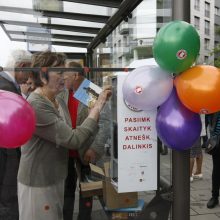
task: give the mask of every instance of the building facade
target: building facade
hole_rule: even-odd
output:
[[[214,63],[214,56],[212,53],[213,48],[214,50],[215,32],[215,25],[214,27],[215,19],[215,13],[214,15],[215,7],[215,1],[213,0],[191,0],[191,23],[197,30],[199,32],[200,38],[201,47],[200,48],[200,54],[197,60],[198,65],[199,64],[209,64],[213,65]]]
[[[98,48],[99,57],[103,57],[110,56],[110,61],[107,65],[114,67],[123,67],[128,65],[134,60],[148,58],[152,57],[152,45],[157,32],[163,25],[172,20],[172,0],[143,0],[143,2],[134,10],[130,16],[126,17],[122,23],[116,28],[108,38],[105,44],[101,45],[99,49]],[[220,27],[220,0],[191,0],[191,24],[199,31],[201,47],[199,56],[196,62],[198,64],[205,64],[214,65],[214,57],[213,50],[216,44],[220,43],[220,37],[215,34],[216,27]],[[109,47],[108,54],[102,55],[105,47]],[[102,66],[101,59],[97,65]],[[110,15],[115,11],[109,11]]]

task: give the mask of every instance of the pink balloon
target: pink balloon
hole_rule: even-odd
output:
[[[7,148],[14,148],[19,147],[28,141],[32,136],[32,135],[35,130],[35,112],[27,101],[21,96],[11,92],[0,90],[0,147]]]

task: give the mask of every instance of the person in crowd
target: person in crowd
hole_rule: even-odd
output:
[[[205,123],[205,127],[204,130],[205,128],[204,132],[205,130],[205,134],[206,135],[202,136],[202,148],[205,148],[205,144],[203,144],[207,141],[208,137],[208,128],[209,120],[208,122],[209,115],[207,114],[206,113],[202,119],[202,122]]]
[[[33,81],[33,77],[31,73],[30,72],[27,82],[20,85],[21,91],[23,98],[27,99],[31,92],[35,90],[35,86]]]
[[[31,139],[21,147],[21,158],[18,173],[18,190],[19,212],[20,219],[25,220],[63,220],[64,184],[67,175],[68,159],[68,149],[77,149],[82,156],[93,141],[95,136],[98,131],[98,122],[100,113],[106,101],[111,94],[111,88],[109,87],[103,90],[93,108],[91,108],[87,117],[80,126],[72,130],[71,122],[67,106],[63,100],[57,96],[64,88],[64,83],[63,72],[57,69],[51,71],[50,67],[64,67],[66,58],[64,54],[47,51],[33,55],[31,67],[45,67],[38,71],[33,71],[33,77],[36,88],[29,96],[27,100],[34,109],[36,116],[36,129]]]
[[[0,219],[3,218],[3,219],[7,218],[9,219],[18,220],[19,216],[18,211],[17,186],[17,175],[20,158],[20,148],[14,149],[7,149],[1,146],[0,151],[0,212],[1,214]],[[29,52],[22,50],[13,50],[9,56],[6,63],[5,68],[10,70],[8,71],[4,71],[0,72],[0,89],[15,93],[21,95],[20,85],[26,83],[29,76],[29,72],[19,71],[15,70],[15,68],[29,67],[31,62],[31,55]],[[1,209],[8,210],[1,213]],[[4,108],[4,106],[0,106],[0,108]]]
[[[163,143],[162,142],[158,137],[157,139],[158,151],[159,151],[161,155],[167,155],[168,153],[168,147]],[[158,109],[159,111],[159,106]]]
[[[95,139],[89,149],[84,153],[83,157],[75,150],[70,150],[69,152],[68,175],[65,184],[64,211],[63,209],[64,216],[64,220],[73,220],[73,215],[75,196],[75,192],[77,185],[77,174],[81,175],[79,178],[81,182],[87,178],[85,177],[90,175],[90,168],[88,163],[93,163],[99,159],[103,155],[104,151],[104,146],[109,136],[108,134],[110,129],[108,129],[109,121],[108,117],[110,116],[106,114],[106,106],[100,116],[99,125],[99,131]],[[87,117],[89,109],[85,105],[81,104],[78,100],[74,98],[73,94],[79,87],[82,82],[85,78],[83,71],[68,71],[64,73],[66,90],[60,94],[63,98],[68,106],[71,118],[72,126],[74,128],[82,123],[83,120]],[[79,211],[77,220],[91,220],[92,205],[93,199],[92,197],[88,197],[84,198],[81,194],[80,190],[79,199]],[[79,63],[72,61],[66,63],[66,67],[83,68]],[[75,167],[81,170],[77,172]]]
[[[203,178],[202,169],[203,156],[201,144],[201,137],[199,137],[195,144],[194,144],[190,150],[190,182],[193,182],[194,179],[201,179]],[[195,162],[196,162],[196,170],[194,174],[193,171],[193,170]]]
[[[215,206],[219,204],[219,199],[220,179],[220,147],[220,143],[218,143],[218,145],[212,155],[213,166],[212,175],[212,196],[210,200],[209,200],[207,204],[207,208],[211,209],[215,207]],[[220,135],[220,112],[217,112],[217,113],[210,115],[209,116],[209,126],[211,127],[210,131],[210,135],[212,136],[215,135]],[[214,126],[211,125],[215,124],[214,125]]]
[[[190,150],[190,182],[193,182],[194,179],[202,179],[203,177],[202,170],[203,156],[202,149],[202,145],[201,140],[202,142],[203,137],[207,135],[206,132],[205,115],[200,115],[202,124],[202,128],[200,136],[196,142]],[[193,173],[194,164],[196,163],[196,171]]]
[[[168,153],[168,147],[162,143],[160,139],[158,138],[157,142],[158,144],[158,148],[161,155],[167,155]]]

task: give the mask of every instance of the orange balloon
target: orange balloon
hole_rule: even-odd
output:
[[[208,114],[216,112],[220,110],[220,70],[214,66],[204,65],[197,65],[183,72],[175,78],[175,84],[179,98],[184,105],[189,109],[194,112],[199,113]]]

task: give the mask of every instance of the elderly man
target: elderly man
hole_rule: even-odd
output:
[[[8,149],[0,147],[0,219],[6,219],[6,218],[15,220],[19,219],[18,211],[17,190],[17,174],[19,165],[20,157],[20,148],[14,149]],[[18,85],[25,83],[28,79],[29,75],[27,72],[11,70],[9,71],[0,72],[0,90],[4,90],[12,92],[21,95],[20,86]],[[31,62],[31,55],[29,52],[22,50],[15,50],[9,55],[5,68],[14,68],[29,67]],[[0,106],[1,107],[5,106]]]
[[[104,153],[104,146],[107,140],[110,135],[109,130],[110,132],[109,121],[110,110],[106,105],[100,115],[99,124],[99,131],[95,139],[89,149],[81,156],[78,151],[73,151],[73,150],[69,152],[68,173],[65,184],[64,210],[63,211],[64,216],[64,220],[73,220],[73,215],[75,196],[75,192],[77,184],[77,177],[82,181],[86,179],[86,176],[90,175],[90,169],[87,163],[93,163],[100,159]],[[73,97],[73,93],[77,90],[85,78],[83,71],[69,71],[64,73],[65,85],[67,90],[62,92],[60,95],[65,101],[68,106],[69,111],[73,128],[81,124],[88,114],[88,108],[86,107]],[[81,194],[80,190],[79,199],[79,211],[78,215],[77,220],[91,220],[91,217],[93,198],[91,197],[84,198]],[[67,63],[65,67],[82,68],[80,64],[72,61]],[[78,174],[81,176],[77,176],[77,172],[74,166],[77,166]]]

